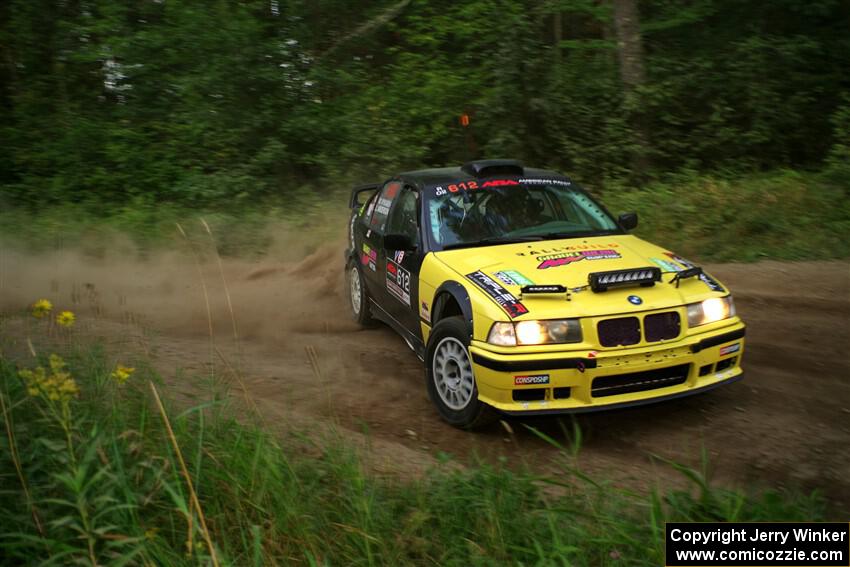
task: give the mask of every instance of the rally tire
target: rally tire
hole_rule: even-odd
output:
[[[351,262],[346,269],[346,294],[352,319],[362,327],[374,327],[375,321],[372,317],[370,307],[370,299],[362,273],[360,269],[355,263]]]
[[[430,334],[425,358],[427,387],[429,395],[443,420],[456,427],[463,429],[472,429],[492,422],[496,414],[492,408],[478,399],[478,390],[475,381],[471,357],[468,350],[470,339],[468,325],[459,317],[449,317],[438,322]]]

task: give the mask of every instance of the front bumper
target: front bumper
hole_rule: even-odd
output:
[[[487,349],[487,344],[476,341],[469,346],[480,400],[505,413],[523,415],[583,412],[649,403],[703,392],[742,378],[740,362],[744,349],[745,324],[739,323],[710,332],[650,346],[599,351],[594,353],[570,351],[556,353],[498,354]]]

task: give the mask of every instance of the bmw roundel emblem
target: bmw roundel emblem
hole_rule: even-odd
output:
[[[630,303],[634,305],[638,305],[642,304],[642,299],[639,297],[635,295],[631,295],[627,298]]]

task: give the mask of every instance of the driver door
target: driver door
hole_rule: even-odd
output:
[[[393,204],[397,199],[402,186],[401,181],[391,180],[386,182],[370,204],[370,208],[365,219],[364,226],[360,228],[363,234],[363,241],[362,250],[358,250],[358,254],[362,252],[363,272],[369,293],[382,310],[386,311],[385,256],[383,252],[383,237],[386,232],[388,217]]]
[[[419,193],[409,186],[405,186],[394,203],[388,218],[384,234],[402,235],[408,238],[412,245],[412,250],[394,250],[382,247],[382,255],[385,259],[384,266],[386,300],[384,304],[388,313],[405,331],[421,341],[421,329],[419,321],[418,290],[419,271],[421,263],[422,246],[419,227]]]

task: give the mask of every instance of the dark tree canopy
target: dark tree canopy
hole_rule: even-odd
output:
[[[8,0],[0,5],[0,192],[13,202],[32,203],[139,198],[203,202],[277,194],[296,184],[320,184],[335,176],[370,179],[403,168],[457,163],[471,157],[516,157],[539,166],[555,167],[596,185],[633,179],[636,155],[654,175],[684,169],[818,167],[845,154],[850,74],[850,4],[841,0],[553,0],[546,2],[495,0],[387,0],[370,2],[331,0]]]

